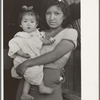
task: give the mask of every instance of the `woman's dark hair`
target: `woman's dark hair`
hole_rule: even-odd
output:
[[[47,27],[46,22],[45,16],[47,9],[52,6],[55,5],[61,8],[61,9],[63,13],[66,17],[62,24],[62,27],[66,27],[67,19],[69,15],[69,9],[68,2],[65,0],[44,0],[43,10],[41,16],[42,14],[42,20],[43,22],[42,23],[46,24],[44,25],[47,29],[48,25]],[[42,24],[42,26],[43,26],[43,25]]]
[[[35,16],[37,23],[38,25],[39,21],[39,16],[33,8],[33,6],[28,7],[26,6],[22,6],[22,8],[19,14],[19,24],[21,24],[21,21],[24,15],[30,15]]]

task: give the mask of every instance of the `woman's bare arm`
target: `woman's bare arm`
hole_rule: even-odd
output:
[[[29,67],[30,66],[31,67],[32,66],[46,64],[53,62],[57,60],[63,56],[74,48],[74,44],[71,42],[66,40],[62,40],[55,48],[53,51],[47,53],[33,59],[31,59],[27,61],[26,61]]]
[[[47,53],[35,58],[30,59],[26,61],[21,64],[16,68],[16,72],[20,75],[23,75],[27,68],[30,67],[37,65],[42,65],[50,63],[55,61],[63,56],[74,48],[74,44],[71,42],[67,40],[62,40],[55,48],[53,51]]]

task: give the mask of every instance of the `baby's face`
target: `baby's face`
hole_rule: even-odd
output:
[[[36,19],[35,16],[31,15],[26,15],[28,14],[24,15],[21,21],[21,25],[20,26],[22,27],[23,31],[28,32],[28,33],[32,32],[36,29],[37,25]]]

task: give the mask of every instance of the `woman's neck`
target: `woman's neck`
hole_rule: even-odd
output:
[[[57,34],[63,30],[63,28],[61,27],[57,28],[53,28],[49,30],[49,33],[51,37],[53,37],[57,35]]]

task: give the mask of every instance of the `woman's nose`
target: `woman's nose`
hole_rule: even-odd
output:
[[[55,17],[54,14],[51,14],[50,18],[52,21]]]

